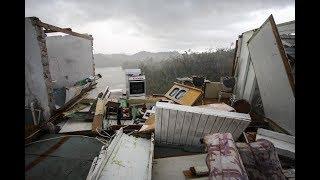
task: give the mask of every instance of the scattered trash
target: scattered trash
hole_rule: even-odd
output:
[[[243,34],[244,41],[248,42],[247,46],[241,47],[242,43],[238,43],[235,54],[235,62],[233,69],[234,77],[221,77],[219,82],[212,82],[202,76],[196,76],[177,78],[179,83],[174,82],[170,90],[164,94],[155,94],[151,96],[146,94],[146,78],[142,73],[141,69],[125,69],[126,82],[122,89],[111,89],[109,82],[103,78],[101,74],[94,75],[90,66],[90,73],[71,81],[69,75],[63,77],[69,84],[62,87],[55,88],[53,93],[47,83],[62,84],[58,77],[49,81],[50,70],[41,74],[47,87],[46,92],[48,101],[43,102],[51,107],[46,107],[37,102],[38,97],[25,105],[26,119],[25,127],[26,145],[40,143],[34,140],[44,135],[65,134],[72,134],[80,136],[86,134],[97,143],[96,147],[102,147],[97,157],[86,159],[86,163],[92,163],[86,180],[101,179],[167,179],[198,178],[203,177],[223,179],[235,178],[242,179],[295,178],[295,170],[290,161],[286,162],[281,158],[295,159],[295,137],[289,135],[276,132],[275,124],[294,135],[294,114],[288,115],[288,112],[294,112],[294,90],[292,78],[295,66],[294,35],[279,34],[269,31],[259,31],[263,28],[268,30],[269,25],[274,27],[272,15],[260,28]],[[281,40],[275,43],[282,43],[286,57],[280,56],[283,52],[276,54],[276,60],[287,61],[283,70],[274,73],[285,73],[287,79],[278,79],[286,90],[275,96],[274,89],[281,89],[277,84],[267,89],[264,83],[265,73],[270,67],[260,67],[259,58],[264,58],[270,55],[270,50],[261,51],[262,39],[256,39],[257,36],[267,37],[274,34],[274,39]],[[37,21],[46,32],[57,31],[84,38],[92,41],[92,36],[76,33],[69,28],[60,28]],[[262,93],[261,98],[264,104],[265,116],[256,113],[253,98],[257,88]],[[175,156],[171,158],[161,158],[154,160],[154,148],[164,148],[162,157]],[[76,142],[71,145],[81,143],[88,145],[86,138],[74,138]],[[244,55],[249,56],[241,66],[237,65],[240,55],[242,60]],[[292,103],[288,109],[275,108],[288,102]],[[271,106],[280,95],[277,102],[286,97],[288,101]],[[58,89],[65,89],[64,97],[59,97]],[[59,142],[53,146],[59,148],[64,142]],[[267,157],[263,162],[259,161],[260,156]],[[286,164],[286,170],[282,170],[281,163]],[[25,169],[37,168],[28,164]],[[268,48],[273,47],[278,44],[267,44]],[[58,103],[54,103],[54,98],[60,98]],[[90,151],[85,154],[97,155]],[[205,147],[208,154],[199,154],[204,152]],[[49,157],[51,148],[45,157]],[[245,49],[240,54],[239,48]],[[48,69],[44,62],[43,69]],[[284,96],[285,92],[293,92]],[[269,117],[273,117],[276,121],[272,121]],[[76,150],[71,152],[82,154]],[[65,161],[61,155],[61,162]]]

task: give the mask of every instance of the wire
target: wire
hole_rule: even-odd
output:
[[[96,139],[105,145],[109,144],[109,142],[102,139],[100,139],[97,137],[94,138]]]
[[[108,133],[104,130],[101,131],[103,132],[108,136],[111,138],[110,134]]]
[[[99,132],[98,129],[99,128],[96,128],[96,132],[101,136],[107,138],[111,139],[110,138],[112,137],[104,135]]]
[[[50,138],[37,141],[32,142],[24,145],[27,146],[28,146],[32,144],[39,143],[47,141],[61,138],[66,137],[82,137],[94,139],[98,140],[96,138],[88,136],[80,135],[64,135],[66,136],[61,136]]]
[[[128,135],[130,135],[135,132],[138,132],[138,130],[133,130],[133,131],[127,134]]]

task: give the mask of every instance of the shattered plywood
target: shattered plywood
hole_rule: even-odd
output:
[[[155,129],[155,114],[152,115],[146,120],[144,125],[143,125],[139,131],[140,132],[146,133],[147,132],[153,132]]]

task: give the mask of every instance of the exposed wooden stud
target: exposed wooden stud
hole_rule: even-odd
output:
[[[55,26],[45,23],[42,22],[38,19],[36,22],[37,25],[41,27],[46,28],[44,29],[50,32],[60,32],[71,35],[83,38],[90,40],[93,40],[93,37],[89,35],[77,33],[73,31],[72,32],[70,28],[62,28]]]
[[[96,132],[102,129],[103,122],[104,116],[105,118],[106,109],[105,104],[106,106],[106,100],[102,99],[103,98],[98,98],[96,106],[95,114],[93,119],[92,126],[92,132],[94,133],[98,133]]]
[[[44,33],[51,33],[60,32],[58,31],[52,30],[48,29],[50,30],[44,30]],[[70,28],[61,28],[68,31],[72,31],[72,29]]]

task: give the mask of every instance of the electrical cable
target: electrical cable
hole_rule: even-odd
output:
[[[84,137],[98,140],[96,138],[88,136],[82,135],[63,135],[65,136],[61,136],[50,138],[37,141],[31,142],[27,144],[24,145],[27,146],[28,146],[32,144],[39,143],[47,141],[61,138],[66,137]]]

